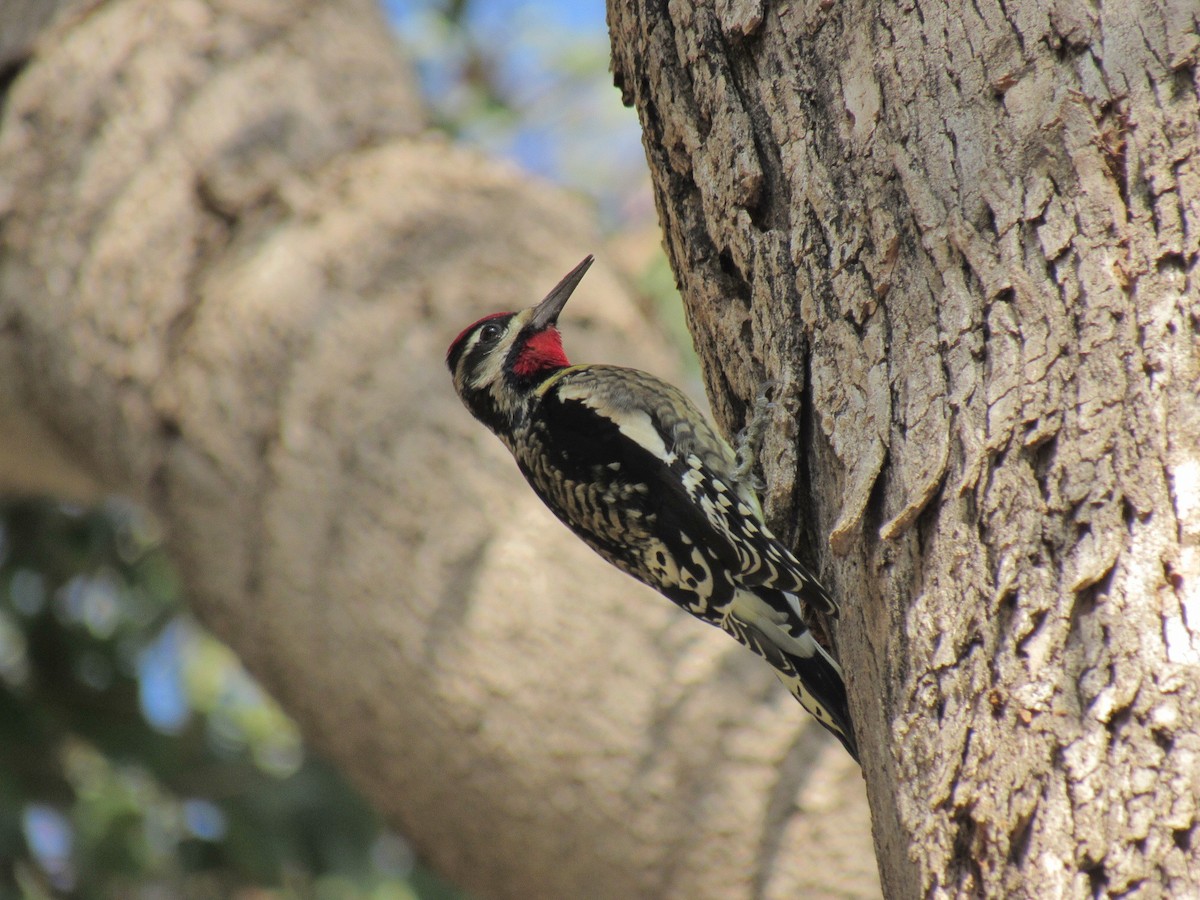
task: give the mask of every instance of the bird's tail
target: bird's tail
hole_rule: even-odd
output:
[[[856,762],[861,762],[851,720],[845,686],[840,666],[826,651],[814,642],[817,651],[809,657],[783,653],[781,659],[772,660],[779,678],[804,708],[823,726],[837,737]]]
[[[780,591],[767,592],[760,591],[739,591],[725,616],[719,622],[721,628],[772,665],[781,680],[802,706],[839,739],[853,758],[860,761],[851,721],[841,667],[815,638],[812,632],[782,599],[790,596]]]

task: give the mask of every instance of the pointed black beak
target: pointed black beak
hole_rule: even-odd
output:
[[[595,259],[590,253],[564,277],[535,308],[528,327],[536,332],[555,324],[559,315],[573,292]]]

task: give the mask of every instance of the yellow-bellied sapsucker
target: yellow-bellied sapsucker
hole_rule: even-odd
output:
[[[570,365],[556,327],[558,316],[593,260],[589,255],[536,306],[514,313],[497,313],[475,322],[453,341],[446,356],[456,390],[470,412],[505,442],[530,485],[559,519],[611,564],[654,588],[699,619],[718,626],[769,662],[800,703],[858,759],[841,669],[809,630],[811,609],[832,616],[838,612],[834,600],[765,525],[759,501],[747,477],[741,477],[735,453],[682,392],[646,372],[610,365]]]

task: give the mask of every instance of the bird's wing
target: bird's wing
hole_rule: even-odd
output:
[[[734,480],[735,453],[690,400],[676,388],[645,372],[608,366],[583,366],[566,369],[551,381],[559,383],[552,394],[562,406],[560,415],[571,419],[558,433],[576,435],[575,443],[597,446],[597,456],[615,460],[612,436],[605,442],[598,432],[615,430],[629,441],[628,452],[639,447],[647,456],[638,460],[639,473],[652,490],[674,495],[681,487],[690,503],[657,503],[694,540],[704,540],[737,583],[782,591],[797,615],[804,619],[804,604],[830,616],[838,614],[834,599],[764,524],[759,501],[749,487]]]

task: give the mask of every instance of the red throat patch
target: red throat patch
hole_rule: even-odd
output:
[[[514,374],[520,377],[525,377],[549,370],[567,367],[569,363],[562,345],[560,332],[553,325],[528,339],[512,367]]]

